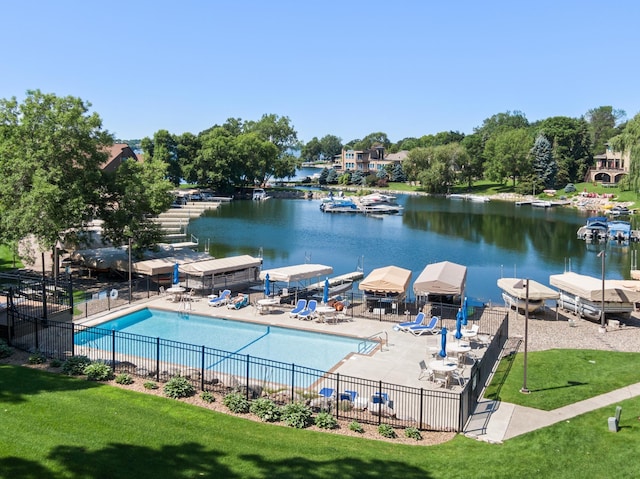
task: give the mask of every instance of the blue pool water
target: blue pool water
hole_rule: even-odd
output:
[[[370,342],[363,345],[363,340],[333,335],[217,318],[193,314],[188,315],[167,311],[146,308],[101,324],[95,327],[76,334],[75,343],[109,351],[112,346],[110,332],[111,330],[212,348],[232,353],[237,353],[327,371],[347,355],[354,352],[369,352],[378,343]],[[215,368],[220,360],[204,366],[208,368]],[[96,330],[100,330],[105,334],[96,334]],[[120,349],[116,343],[116,350]]]

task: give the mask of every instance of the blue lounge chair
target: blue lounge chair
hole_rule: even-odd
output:
[[[315,314],[315,313],[317,306],[317,300],[312,299],[308,301],[307,308],[306,308],[301,312],[297,314],[298,319],[308,320],[312,319]]]
[[[240,309],[248,305],[248,297],[247,297],[243,295],[239,295],[231,301],[227,303],[227,308],[230,309]]]
[[[423,312],[419,312],[414,320],[409,322],[405,322],[397,324],[394,328],[395,330],[406,331],[411,327],[416,326],[422,325],[423,322],[425,318],[425,313]]]
[[[419,336],[426,333],[433,334],[439,333],[440,329],[436,327],[437,323],[439,319],[437,316],[433,316],[430,321],[427,325],[412,326],[407,330],[415,336]]]
[[[306,309],[307,303],[306,299],[302,299],[298,300],[297,304],[290,312],[290,317],[294,317]]]
[[[355,401],[355,400],[358,395],[359,394],[355,391],[349,390],[345,390],[344,392],[340,394],[339,399],[340,401],[345,400],[347,400],[351,402]]]
[[[215,306],[217,307],[228,303],[230,298],[231,292],[230,290],[226,289],[221,293],[219,297],[211,299],[208,304],[210,305],[208,306]]]
[[[322,388],[319,393],[320,396],[328,398],[332,398],[334,396],[335,390],[332,388],[328,388],[324,387],[326,388]]]

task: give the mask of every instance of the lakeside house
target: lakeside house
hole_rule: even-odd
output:
[[[595,165],[588,170],[585,176],[585,181],[593,183],[600,182],[604,186],[616,186],[624,176],[629,174],[630,156],[630,151],[623,152],[615,151],[607,144],[607,148],[604,154],[594,156],[595,161]]]

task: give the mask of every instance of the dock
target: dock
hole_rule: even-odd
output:
[[[173,207],[157,216],[152,220],[161,225],[165,240],[171,242],[182,240],[186,244],[197,247],[197,243],[185,241],[187,236],[186,232],[190,219],[199,217],[206,211],[218,208],[222,202],[219,201],[204,201],[200,202],[190,202],[179,207]]]
[[[364,276],[363,272],[356,271],[349,273],[329,278],[328,277],[330,287],[336,286],[342,284],[346,282],[351,282],[359,280],[363,278]],[[324,288],[325,280],[308,285],[308,289],[313,290],[319,290]]]

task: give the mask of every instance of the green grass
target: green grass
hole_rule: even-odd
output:
[[[620,433],[607,432],[607,418],[614,410],[610,407],[512,439],[501,445],[491,445],[461,436],[438,446],[409,446],[268,425],[217,413],[180,402],[17,366],[0,365],[0,478],[180,478],[203,477],[230,478],[375,478],[504,478],[537,476],[553,478],[612,477],[634,477],[637,473],[637,451],[640,444],[640,422],[628,412],[640,410],[640,398],[624,401]]]
[[[6,245],[0,245],[0,270],[5,270],[17,268],[23,268],[24,266],[19,257],[15,256],[12,248]]]
[[[640,354],[632,353],[591,350],[569,350],[557,349],[538,352],[529,352],[527,356],[527,387],[532,393],[524,394],[519,392],[523,385],[524,377],[524,354],[511,355],[501,360],[493,379],[486,392],[485,397],[544,410],[551,410],[620,388],[639,381]]]

